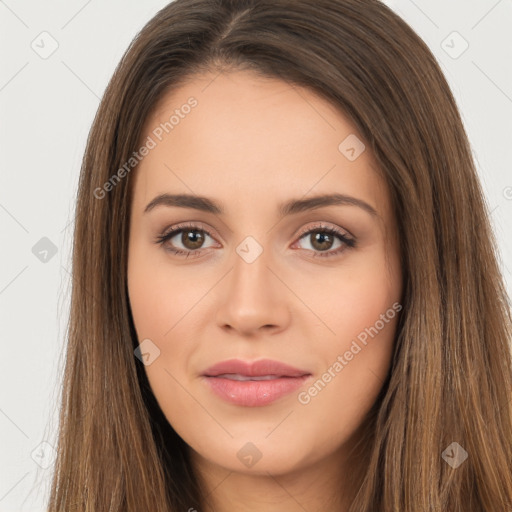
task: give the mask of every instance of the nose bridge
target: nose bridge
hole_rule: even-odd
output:
[[[271,292],[272,285],[269,281],[269,274],[271,273],[268,267],[271,266],[271,251],[252,236],[248,236],[235,248],[234,266],[232,274],[232,282],[233,292],[240,292],[242,297],[237,297],[240,299],[244,297],[252,301],[263,294]]]
[[[223,299],[223,304],[219,312],[219,321],[222,326],[229,326],[241,332],[250,332],[265,326],[283,327],[288,321],[288,310],[284,290],[279,288],[279,282],[273,274],[271,269],[274,265],[271,250],[267,249],[253,237],[246,237],[235,249],[232,271],[229,276]]]

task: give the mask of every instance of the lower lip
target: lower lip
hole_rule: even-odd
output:
[[[213,392],[228,402],[241,406],[252,407],[264,406],[273,402],[282,397],[291,393],[301,387],[310,376],[309,374],[301,377],[283,377],[270,380],[249,381],[240,381],[218,377],[203,376]]]

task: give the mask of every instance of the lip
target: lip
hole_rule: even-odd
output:
[[[231,359],[216,364],[205,370],[201,376],[210,389],[221,398],[230,403],[241,406],[254,407],[267,405],[286,395],[300,388],[311,375],[308,371],[296,368],[278,361],[266,359],[250,362],[243,361],[238,359]],[[234,380],[236,374],[238,378],[247,379],[251,377],[269,377],[264,380]]]
[[[279,361],[267,359],[263,359],[255,361],[245,361],[238,359],[232,359],[220,362],[210,367],[202,373],[204,376],[213,377],[224,374],[238,374],[250,377],[255,377],[269,375],[275,375],[281,377],[299,377],[310,374],[308,371],[299,369],[286,364]]]

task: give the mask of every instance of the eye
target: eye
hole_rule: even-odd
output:
[[[202,251],[212,246],[203,247],[207,238],[213,239],[211,234],[206,230],[199,226],[194,224],[187,224],[172,227],[162,235],[157,237],[155,242],[162,245],[167,250],[174,254],[181,256],[198,256],[204,252]]]
[[[355,239],[349,236],[339,229],[331,226],[326,226],[322,224],[301,232],[299,241],[304,240],[309,247],[299,247],[299,248],[313,251],[313,257],[326,257],[335,256],[348,249],[355,247],[356,243]]]
[[[198,225],[194,224],[181,225],[173,226],[161,235],[156,238],[155,242],[165,247],[165,250],[179,256],[192,257],[200,256],[207,249],[213,247],[213,245],[207,246],[204,245],[207,238],[214,239],[209,231]],[[296,244],[304,240],[309,247],[298,247],[301,249],[312,251],[314,257],[328,257],[335,256],[348,249],[356,246],[356,240],[336,227],[320,224],[304,230],[299,234],[299,239]]]

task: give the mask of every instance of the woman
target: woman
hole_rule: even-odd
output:
[[[105,93],[91,131],[81,173],[76,213],[72,306],[57,463],[49,511],[88,510],[225,510],[442,511],[499,511],[512,509],[511,321],[487,211],[464,129],[451,92],[431,52],[412,30],[388,8],[375,0],[214,0],[177,0],[163,9],[144,27],[124,56]]]

